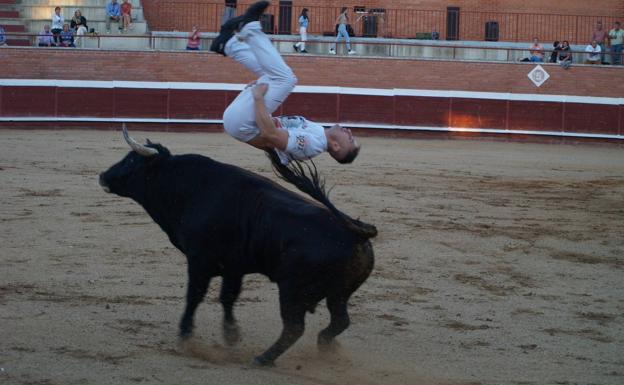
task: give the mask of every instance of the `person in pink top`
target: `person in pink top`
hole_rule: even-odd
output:
[[[191,33],[190,33],[186,48],[188,50],[198,51],[200,48],[199,49],[200,43],[200,33],[197,27],[198,26],[193,26]]]
[[[543,62],[544,53],[544,49],[543,47],[539,42],[538,38],[534,37],[533,39],[533,43],[529,49],[530,51],[530,61],[533,62]]]
[[[123,0],[123,2],[120,7],[121,11],[121,15],[123,30],[123,32],[127,32],[128,28],[132,28],[132,18],[131,14],[132,10],[132,4],[127,1],[129,0]]]
[[[595,40],[600,47],[601,51],[601,62],[605,64],[605,57],[604,53],[606,52],[606,43],[608,39],[608,32],[603,29],[603,25],[601,21],[596,22],[596,27],[592,34],[590,41],[594,41]]]

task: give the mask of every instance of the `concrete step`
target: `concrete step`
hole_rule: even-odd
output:
[[[99,6],[105,8],[109,0],[23,0],[18,3],[21,5],[40,5],[53,7],[58,6],[62,8],[67,7],[78,7]],[[130,2],[133,6],[134,9],[142,6],[139,0],[130,0]]]
[[[14,0],[0,0],[0,4],[14,4],[17,2]]]
[[[21,19],[21,24],[25,25],[28,31],[32,33],[37,33],[43,30],[43,26],[52,24],[50,20],[37,20]],[[147,24],[144,22],[133,22],[133,29],[128,33],[141,35],[147,33]],[[90,29],[93,28],[100,33],[106,33],[106,23],[103,21],[88,21],[88,25]],[[118,33],[118,23],[111,23],[111,30],[113,34]],[[0,21],[0,25],[4,22]]]
[[[0,10],[0,18],[18,18],[20,17],[20,13],[18,11],[12,10]]]
[[[30,40],[23,39],[19,39],[7,38],[6,43],[9,46],[30,46],[31,44]]]
[[[16,32],[20,33],[27,32],[27,31],[24,25],[20,24],[18,25],[4,24],[0,24],[0,26],[2,26],[5,31],[5,32],[9,33]]]
[[[106,14],[105,8],[100,6],[91,6],[77,5],[75,6],[67,6],[60,9],[65,21],[70,22],[75,12],[78,8],[86,19],[88,25],[90,20],[105,20]],[[48,19],[51,21],[55,6],[39,5],[21,5],[19,14],[22,18],[37,19]],[[137,21],[143,21],[143,8],[133,8],[132,15],[133,19]]]

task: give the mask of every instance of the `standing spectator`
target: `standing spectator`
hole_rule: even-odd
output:
[[[611,45],[611,49],[612,65],[618,65],[622,64],[622,53],[624,41],[624,30],[621,29],[621,23],[618,21],[614,23],[614,27],[609,33],[609,37]]]
[[[569,68],[572,62],[572,54],[570,48],[569,42],[565,39],[562,43],[561,49],[559,53],[558,62],[562,67],[566,69]]]
[[[305,46],[307,39],[307,30],[309,23],[308,12],[307,8],[304,7],[298,20],[299,25],[300,37],[300,41],[293,46],[296,52],[307,53]]]
[[[107,33],[110,33],[110,26],[112,20],[118,23],[118,29],[121,31],[123,27],[121,19],[121,8],[119,3],[117,3],[117,0],[111,0],[111,2],[107,4],[106,11],[106,27]]]
[[[553,49],[550,58],[549,62],[552,63],[557,63],[558,58],[560,50],[561,50],[561,46],[559,41],[554,41],[553,44]]]
[[[236,2],[232,3],[226,1],[226,3],[223,14],[222,19],[221,25],[223,25],[230,19],[235,17],[236,9]]]
[[[188,50],[198,51],[200,46],[200,33],[197,27],[198,26],[193,26],[191,33],[190,33],[186,48]]]
[[[60,46],[63,47],[75,47],[74,42],[74,37],[73,33],[70,29],[69,24],[65,23],[63,26],[63,29],[60,34]]]
[[[81,12],[78,8],[75,12],[73,17],[70,23],[70,26],[72,30],[76,31],[78,30],[80,26],[84,26],[86,30],[87,29],[88,29],[86,17],[82,16]]]
[[[6,37],[4,28],[1,25],[0,27],[0,47],[4,47],[7,45],[6,42]]]
[[[349,35],[347,31],[347,26],[349,18],[347,12],[348,14],[348,7],[343,7],[340,14],[335,21],[338,26],[338,30],[337,35],[335,42],[329,52],[330,54],[335,55],[336,53],[335,49],[338,42],[343,38],[345,39],[348,52],[349,55],[355,54],[355,51],[351,50],[350,39]]]
[[[53,47],[57,45],[54,42],[54,37],[50,30],[50,26],[46,24],[44,27],[43,31],[38,35],[38,46],[41,47]]]
[[[131,14],[132,8],[132,4],[127,1],[129,0],[123,0],[123,2],[120,7],[121,11],[121,15],[123,27],[123,32],[127,32],[128,28],[132,29],[132,18]]]
[[[62,14],[61,13],[61,7],[57,6],[53,15],[52,16],[52,27],[51,31],[54,37],[55,41],[55,42],[58,46],[59,43],[59,35],[60,33],[63,29],[64,22],[64,18]]]
[[[536,37],[533,38],[533,43],[530,47],[529,49],[530,53],[530,61],[533,62],[543,62],[544,53],[544,49],[542,45],[539,43],[539,39]]]
[[[608,39],[608,35],[607,31],[603,29],[603,25],[601,21],[596,22],[596,28],[592,34],[591,41],[596,40],[601,49],[601,63],[605,64],[606,43]]]
[[[587,60],[586,58],[585,64],[601,64],[601,48],[597,41],[593,40],[590,44],[586,46],[585,51],[587,54]]]

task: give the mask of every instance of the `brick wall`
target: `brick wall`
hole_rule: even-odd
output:
[[[553,94],[566,95],[620,97],[624,94],[624,70],[620,68],[581,66],[565,70],[556,65],[543,65],[552,77],[540,88],[536,88],[526,76],[533,66],[526,63],[493,63],[370,58],[352,57],[348,58],[288,55],[284,58],[298,76],[300,85],[338,86],[372,88],[395,88]],[[239,64],[233,64],[231,59],[210,53],[168,52],[126,52],[113,54],[109,51],[71,50],[42,50],[30,48],[13,48],[0,51],[0,57],[3,63],[3,78],[35,79],[119,80],[142,81],[178,82],[248,83],[254,77]]]

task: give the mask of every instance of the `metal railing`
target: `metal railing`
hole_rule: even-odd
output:
[[[529,57],[529,47],[522,48],[463,44],[450,44],[446,42],[407,41],[401,40],[385,40],[354,38],[351,45],[356,49],[359,55],[371,57],[396,57],[422,59],[455,60],[500,62],[516,62]],[[125,34],[116,35],[102,34],[91,34],[83,35],[76,43],[77,48],[98,49],[158,51],[184,51],[188,40],[188,32],[178,32],[172,36],[165,32],[139,35]],[[334,39],[327,37],[319,37],[307,41],[307,50],[312,54],[327,55],[329,46],[333,45]],[[274,37],[273,42],[281,53],[295,53],[292,47],[293,43],[298,42],[297,38]],[[7,37],[29,42],[29,46],[38,46],[38,34],[22,33],[6,33]],[[208,48],[214,37],[214,33],[201,35],[202,48],[201,53],[209,53]],[[581,50],[570,50],[574,57],[573,64],[584,64],[587,53]],[[548,62],[552,50],[544,49],[544,62]],[[606,52],[604,56],[607,62],[611,60],[611,54]],[[51,49],[69,49],[65,47],[51,47]],[[339,46],[339,54],[343,47]],[[124,46],[124,41],[128,43]]]
[[[491,27],[489,39],[513,42],[531,41],[536,35],[542,41],[567,40],[574,44],[584,44],[589,42],[594,27],[597,21],[602,21],[605,28],[609,28],[618,18],[613,15],[569,15],[495,12],[460,11],[450,17],[446,10],[431,10],[353,7],[349,9],[350,24],[356,36],[403,38],[414,38],[426,36],[436,32],[441,40],[486,40],[486,24]],[[152,0],[145,8],[145,15],[153,31],[190,30],[194,24],[206,32],[217,32],[220,27],[225,8],[223,2],[200,0],[176,0],[174,8],[169,0]],[[288,6],[272,4],[262,19],[267,32],[282,34],[293,34],[298,32],[298,18],[303,8],[309,8],[309,22],[308,33],[319,35],[334,34],[336,18],[340,12],[340,7],[323,7],[311,5],[298,5]],[[242,14],[248,5],[239,5],[236,9],[236,14]]]

